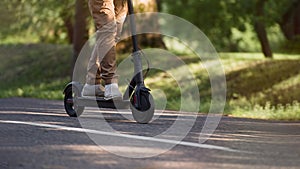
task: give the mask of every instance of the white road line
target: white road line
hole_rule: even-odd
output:
[[[201,148],[218,150],[230,152],[245,152],[243,151],[237,150],[226,147],[206,144],[202,144],[190,142],[182,141],[176,141],[172,140],[149,137],[133,135],[124,134],[107,132],[103,131],[88,129],[72,127],[70,127],[59,125],[46,124],[40,123],[30,122],[18,121],[0,120],[0,123],[17,124],[28,125],[42,127],[52,128],[64,130],[68,131],[72,131],[86,133],[96,134],[110,136],[127,138],[140,140],[151,141],[156,142],[173,144],[186,146],[195,147]]]

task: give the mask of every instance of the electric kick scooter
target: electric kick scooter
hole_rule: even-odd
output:
[[[136,24],[134,14],[133,5],[131,0],[127,0],[128,6],[129,16],[132,38],[133,49],[132,58],[134,65],[134,73],[133,77],[127,87],[122,99],[116,100],[105,100],[104,97],[93,97],[93,98],[82,96],[81,92],[83,88],[83,84],[74,81],[67,84],[64,90],[64,106],[67,113],[70,117],[76,117],[80,116],[83,112],[86,106],[94,106],[96,101],[99,108],[122,109],[131,109],[134,120],[139,123],[148,123],[152,119],[155,109],[153,97],[150,93],[150,89],[146,88],[144,84],[144,80],[145,76],[149,70],[149,66],[144,76],[143,73],[141,57],[144,55],[143,54],[138,47],[138,42],[136,32]]]

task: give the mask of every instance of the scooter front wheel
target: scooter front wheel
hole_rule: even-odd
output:
[[[64,99],[64,106],[67,113],[70,117],[76,117],[80,116],[83,112],[85,107],[83,106],[79,106],[77,103],[77,99],[79,96],[80,95],[79,90],[71,85],[67,87],[64,94],[65,94]]]
[[[142,124],[146,124],[150,122],[153,117],[155,109],[154,101],[153,96],[149,93],[142,93],[140,97],[141,108],[138,109],[134,106],[136,101],[137,101],[135,97],[134,99],[134,94],[133,97],[131,100],[130,108],[132,112],[133,117],[135,121]]]

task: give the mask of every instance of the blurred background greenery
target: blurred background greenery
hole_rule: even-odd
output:
[[[206,34],[219,53],[226,74],[227,84],[227,103],[225,114],[240,117],[292,120],[300,120],[300,63],[300,0],[202,0],[134,0],[136,12],[162,12],[172,14],[183,18],[191,22]],[[83,44],[95,32],[95,27],[89,13],[86,0],[65,0],[61,1],[53,0],[40,1],[36,0],[1,0],[0,5],[0,19],[1,23],[0,30],[0,97],[33,97],[51,99],[63,99],[62,91],[65,84],[69,81],[73,65]],[[199,89],[201,96],[201,112],[207,112],[210,105],[210,85],[207,73],[195,56],[183,48],[172,47],[171,39],[160,36],[151,35],[144,35],[141,42],[141,46],[166,48],[180,57],[191,68],[198,80]],[[168,101],[167,108],[177,110],[180,105],[179,95],[180,91],[171,83],[172,79],[163,72],[155,72],[145,81],[150,88],[158,88],[165,91]],[[118,44],[119,56],[119,62],[126,56],[128,40]]]

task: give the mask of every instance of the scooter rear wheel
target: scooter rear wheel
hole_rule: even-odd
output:
[[[130,108],[132,112],[133,117],[135,121],[142,124],[146,124],[150,122],[153,117],[155,109],[154,101],[153,96],[150,93],[146,94],[141,94],[140,99],[142,109],[138,109],[133,105],[135,105],[134,102],[136,102],[135,98],[132,98],[131,101]]]
[[[83,106],[79,106],[77,103],[77,99],[80,95],[79,90],[77,88],[70,86],[65,90],[64,102],[64,106],[67,113],[70,117],[79,117],[83,112],[85,107]]]

